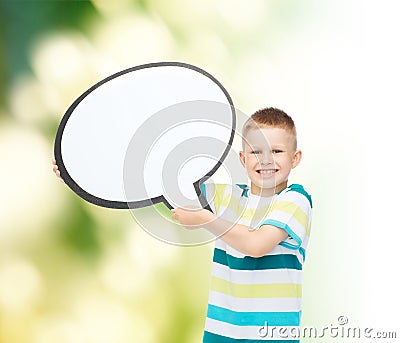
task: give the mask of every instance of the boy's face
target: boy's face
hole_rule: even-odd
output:
[[[288,177],[292,169],[298,165],[301,159],[301,150],[295,150],[294,138],[291,133],[284,129],[272,127],[264,127],[257,129],[250,129],[244,139],[244,151],[240,151],[239,156],[242,163],[246,170],[247,174],[251,181],[251,193],[262,196],[271,196],[287,187]]]

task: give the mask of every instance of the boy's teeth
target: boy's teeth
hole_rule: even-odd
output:
[[[276,172],[276,170],[259,170],[260,174],[272,174]]]

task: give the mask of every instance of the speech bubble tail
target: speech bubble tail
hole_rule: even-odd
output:
[[[167,208],[172,211],[176,208],[172,205],[172,203],[171,205],[165,197],[163,197],[163,201],[162,201]]]
[[[203,177],[202,179],[197,182],[193,184],[195,190],[198,195],[198,199],[201,206],[203,208],[213,213],[214,213],[211,208],[207,201],[202,189],[201,188],[201,184],[207,180]]]

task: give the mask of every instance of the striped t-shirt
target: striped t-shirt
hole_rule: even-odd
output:
[[[208,308],[203,339],[203,343],[272,342],[299,342],[302,286],[302,266],[305,259],[305,253],[310,233],[312,201],[310,196],[301,185],[293,184],[272,197],[261,197],[251,194],[247,185],[201,184],[202,192],[214,213],[221,218],[256,229],[265,224],[272,225],[283,229],[290,235],[266,255],[258,258],[247,256],[231,247],[220,239],[216,239],[213,259]]]

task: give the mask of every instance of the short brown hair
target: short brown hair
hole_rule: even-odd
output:
[[[272,107],[268,107],[257,111],[247,120],[243,126],[242,133],[243,139],[246,135],[250,129],[257,129],[267,127],[281,128],[286,130],[293,135],[294,141],[294,146],[297,150],[297,134],[295,125],[293,119],[283,111],[279,109]]]

